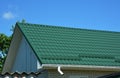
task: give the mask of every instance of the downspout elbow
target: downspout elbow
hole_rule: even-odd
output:
[[[57,69],[60,74],[63,75],[65,74],[63,73],[60,66],[58,66],[58,69]]]

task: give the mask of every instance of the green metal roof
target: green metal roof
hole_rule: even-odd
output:
[[[105,66],[120,66],[120,32],[103,31],[95,30],[81,29],[75,28],[71,28],[55,26],[43,25],[35,24],[21,23],[17,23],[16,26],[18,26],[24,35],[26,39],[41,62],[43,64],[56,64],[75,65],[86,65]]]

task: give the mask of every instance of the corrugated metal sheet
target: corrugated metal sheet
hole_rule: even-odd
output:
[[[3,74],[0,74],[0,78],[34,78],[38,77],[41,73],[42,72],[35,72],[37,73],[32,72],[28,73],[24,72],[20,73],[20,72],[9,73],[7,72]]]

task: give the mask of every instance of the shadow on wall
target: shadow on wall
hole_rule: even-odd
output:
[[[96,78],[120,78],[120,72],[116,72],[118,73],[114,73],[102,76]]]

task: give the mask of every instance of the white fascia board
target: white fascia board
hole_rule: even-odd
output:
[[[59,67],[60,65],[61,69],[66,70],[90,70],[103,71],[120,71],[120,67],[118,66],[100,66],[86,65],[69,65],[55,64],[42,64],[42,68],[47,69],[57,69],[58,65]]]

